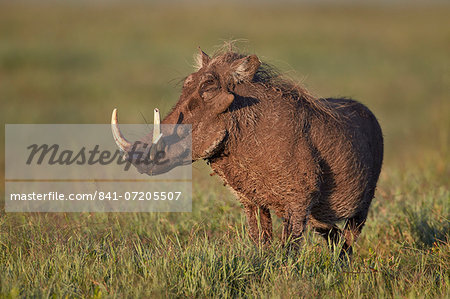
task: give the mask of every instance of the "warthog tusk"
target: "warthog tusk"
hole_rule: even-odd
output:
[[[152,143],[155,144],[157,143],[162,136],[160,128],[160,113],[158,108],[155,108],[154,111],[154,119],[153,136]]]
[[[117,145],[122,151],[126,153],[127,152],[131,149],[132,145],[129,141],[127,141],[120,131],[118,124],[117,109],[115,108],[112,113],[111,124],[112,133],[115,141]]]

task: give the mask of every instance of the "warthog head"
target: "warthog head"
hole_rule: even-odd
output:
[[[239,84],[251,81],[259,67],[261,63],[255,55],[235,57],[225,57],[211,58],[200,49],[196,59],[196,71],[185,79],[179,100],[170,113],[160,122],[159,110],[155,109],[153,131],[134,144],[127,141],[118,128],[117,111],[113,110],[111,125],[114,138],[118,147],[124,152],[127,159],[133,163],[141,173],[146,173],[150,175],[164,173],[179,165],[185,165],[199,159],[208,159],[223,149],[223,144],[228,135],[227,121],[230,117],[229,108],[237,96],[234,92],[234,87]],[[192,131],[186,128],[183,124],[191,124]],[[160,124],[174,124],[171,126],[160,126]]]

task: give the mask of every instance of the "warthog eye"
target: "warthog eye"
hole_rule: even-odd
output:
[[[202,83],[201,88],[200,86],[200,91],[203,92],[208,91],[214,88],[216,88],[215,81],[211,79],[209,80],[208,80]]]
[[[199,89],[199,93],[201,97],[205,100],[209,99],[218,89],[217,80],[212,74],[207,74],[205,79],[201,84]]]
[[[219,89],[214,83],[213,85],[209,85],[209,86],[202,90],[201,89],[200,95],[204,101],[208,101],[215,97],[219,91]]]

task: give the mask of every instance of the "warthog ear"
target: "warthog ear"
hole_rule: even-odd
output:
[[[234,95],[226,92],[221,92],[215,97],[209,101],[208,100],[208,104],[213,108],[214,113],[219,114],[225,111],[232,103],[234,99]]]
[[[238,83],[244,81],[251,81],[253,78],[257,70],[261,64],[260,60],[259,59],[256,55],[251,55],[235,61],[234,61],[231,66],[233,79],[234,79],[236,83]]]
[[[209,64],[210,60],[211,60],[209,56],[198,47],[199,52],[198,53],[194,55],[194,67],[196,71],[200,70],[203,67]]]

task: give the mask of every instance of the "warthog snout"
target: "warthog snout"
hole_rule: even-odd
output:
[[[167,129],[164,136],[161,130],[160,115],[159,109],[154,108],[154,124],[152,133],[145,136],[142,140],[132,143],[125,138],[119,128],[118,123],[117,108],[112,111],[111,125],[112,133],[116,144],[124,154],[124,158],[135,166],[140,173],[145,173],[150,175],[154,175],[164,173],[177,166],[185,164],[192,160],[182,161],[190,154],[188,146],[184,146],[178,133],[182,131],[183,137],[187,136],[189,132],[185,129],[175,128],[175,135],[170,125]]]

